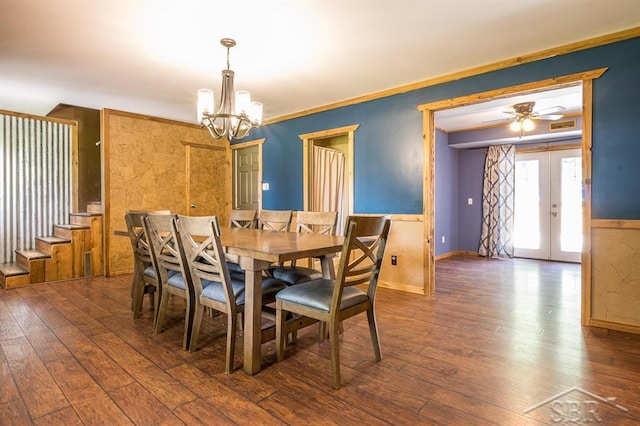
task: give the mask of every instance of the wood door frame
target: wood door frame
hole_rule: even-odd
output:
[[[234,201],[235,188],[233,186],[237,180],[234,175],[236,171],[234,167],[234,160],[235,150],[241,149],[257,145],[258,147],[258,210],[262,210],[262,188],[261,188],[263,177],[263,143],[267,140],[265,138],[258,139],[241,143],[230,145],[230,151],[231,173],[232,175],[229,183],[231,194],[231,201],[228,214],[230,215],[230,211],[233,207]]]
[[[425,245],[423,253],[424,259],[425,294],[434,295],[435,289],[434,231],[435,212],[434,205],[435,135],[435,112],[456,107],[478,103],[492,99],[511,96],[515,94],[530,93],[548,90],[553,87],[571,86],[582,83],[583,98],[582,117],[582,140],[583,192],[584,196],[583,209],[583,247],[581,257],[581,277],[582,281],[581,302],[581,321],[583,325],[589,325],[592,315],[591,309],[592,301],[591,293],[592,287],[591,260],[591,212],[592,140],[593,80],[603,75],[608,68],[597,69],[499,89],[418,105],[417,109],[423,112],[423,210],[425,227],[424,234]]]
[[[355,132],[359,128],[359,124],[310,133],[298,135],[303,143],[303,209],[308,212],[311,208],[311,180],[309,176],[311,168],[310,148],[316,139],[323,139],[346,135],[347,136],[348,152],[345,167],[346,174],[345,179],[348,185],[348,197],[349,211],[345,215],[353,215],[354,207],[354,146]]]
[[[190,178],[191,172],[191,152],[192,148],[201,149],[213,150],[220,151],[226,151],[226,148],[218,146],[214,146],[206,144],[199,143],[195,143],[184,141],[180,141],[185,147],[185,196],[185,212],[191,212],[191,202],[190,198],[191,190],[191,182]]]

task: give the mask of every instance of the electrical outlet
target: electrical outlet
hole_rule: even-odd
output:
[[[396,255],[392,255],[391,258],[391,265],[397,265],[397,257]]]

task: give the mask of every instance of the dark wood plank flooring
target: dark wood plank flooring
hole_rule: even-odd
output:
[[[424,297],[380,288],[376,305],[384,360],[375,363],[365,316],[346,321],[340,347],[344,388],[332,389],[328,342],[318,343],[316,326],[301,331],[297,344],[288,348],[286,360],[277,364],[273,342],[263,345],[264,370],[252,378],[241,371],[242,337],[238,338],[234,374],[224,375],[224,317],[205,318],[198,352],[181,351],[182,316],[180,300],[174,300],[163,334],[152,334],[151,310],[146,299],[143,317],[133,321],[130,309],[130,275],[46,284],[0,292],[0,425],[45,425],[272,424],[375,425],[384,424],[503,425],[574,424],[582,422],[605,424],[637,424],[640,420],[640,336],[580,326],[580,265],[525,260],[501,261],[470,257],[454,257],[436,263],[437,289],[435,297]]]

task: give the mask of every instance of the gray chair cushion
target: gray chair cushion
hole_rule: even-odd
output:
[[[144,269],[143,273],[144,275],[154,279],[156,278],[156,276],[154,268],[152,266],[148,266]]]
[[[240,272],[244,273],[244,271],[240,266],[238,263],[231,262],[227,262],[227,265],[230,272]]]
[[[202,296],[224,303],[226,299],[223,288],[221,283],[207,280],[202,280],[203,289]],[[274,295],[286,287],[286,284],[282,281],[266,277],[262,277],[262,295],[263,299],[273,299]],[[243,305],[245,302],[245,284],[244,279],[240,280],[232,278],[232,288],[238,305]]]
[[[322,279],[322,272],[311,268],[295,266],[282,266],[274,268],[271,272],[274,278],[280,279],[290,285],[298,284],[310,281],[318,280]]]
[[[231,278],[240,281],[245,281],[245,274],[246,273],[242,272],[229,271],[230,275]]]
[[[279,292],[276,296],[276,300],[280,300],[290,302],[328,312],[330,308],[334,286],[333,280],[323,279],[307,282],[289,287]],[[344,287],[340,310],[345,309],[367,300],[368,296],[365,292],[356,287]]]
[[[167,271],[168,277],[167,284],[180,289],[186,290],[186,287],[182,273],[176,271],[170,270]]]
[[[155,269],[151,266],[147,266],[149,267],[146,267],[143,273],[147,276],[154,279],[156,278]],[[168,277],[170,278],[174,275],[179,274],[177,275],[181,275],[182,274],[176,271],[170,270],[166,272],[168,272]]]

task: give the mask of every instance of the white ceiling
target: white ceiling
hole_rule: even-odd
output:
[[[508,124],[514,116],[508,113],[514,111],[512,107],[515,103],[528,102],[535,102],[533,113],[558,106],[565,108],[554,115],[572,116],[580,114],[582,110],[582,86],[578,85],[533,93],[510,96],[508,97],[436,112],[436,127],[449,132],[497,125]]]
[[[239,44],[231,52],[231,67],[236,73],[236,87],[251,90],[254,99],[264,102],[265,119],[276,117],[460,71],[602,35],[640,26],[640,0],[243,0],[225,1],[209,0],[0,0],[0,109],[44,115],[59,103],[98,108],[110,108],[195,122],[196,89],[210,86],[219,96],[220,72],[226,65],[225,51],[218,41],[225,36],[235,38]]]

